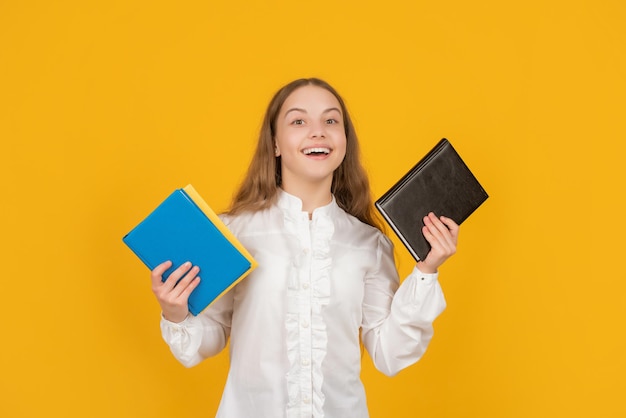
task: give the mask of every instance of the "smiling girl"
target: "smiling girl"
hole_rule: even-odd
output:
[[[401,285],[394,261],[392,243],[383,233],[374,212],[368,180],[360,161],[357,136],[343,100],[335,90],[324,81],[313,78],[293,81],[278,91],[269,104],[249,170],[223,220],[257,261],[259,267],[198,316],[188,315],[187,299],[200,280],[198,268],[187,263],[181,266],[163,283],[160,278],[171,262],[163,263],[152,271],[153,290],[162,309],[161,330],[164,339],[177,359],[188,368],[220,352],[230,339],[230,369],[217,417],[238,418],[289,417],[362,418],[368,416],[364,387],[360,379],[362,342],[378,370],[391,376],[420,359],[433,335],[432,323],[446,306],[438,278],[437,268],[455,252],[459,228],[451,219],[430,214],[424,219],[423,233],[433,248],[427,257],[418,263]]]

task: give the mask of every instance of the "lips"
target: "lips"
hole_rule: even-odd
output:
[[[306,148],[302,150],[302,154],[309,156],[309,155],[314,156],[318,156],[327,155],[331,152],[330,148],[324,147],[314,147],[310,148]]]

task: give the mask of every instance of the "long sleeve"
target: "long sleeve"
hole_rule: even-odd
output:
[[[168,345],[175,358],[186,367],[194,366],[206,358],[217,354],[225,347],[229,337],[232,317],[233,291],[231,290],[197,316],[189,316],[180,323],[173,323],[161,317],[161,330],[163,339]]]
[[[377,269],[365,279],[365,289],[363,307],[362,339],[377,369],[389,376],[394,375],[404,368],[418,361],[424,353],[433,335],[433,322],[446,306],[442,290],[437,279],[438,274],[423,274],[416,267],[398,288],[399,280],[394,262],[392,244],[385,238],[380,239],[377,254]]]

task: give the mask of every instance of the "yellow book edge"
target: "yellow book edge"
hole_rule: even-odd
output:
[[[205,214],[222,234],[236,247],[250,263],[250,268],[245,272],[209,304],[207,308],[230,290],[258,266],[257,262],[243,245],[239,241],[218,216],[204,200],[191,184],[189,184],[182,189]],[[200,272],[200,276],[202,276],[202,272]]]

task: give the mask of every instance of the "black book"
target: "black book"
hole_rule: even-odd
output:
[[[466,219],[487,199],[488,195],[448,140],[444,138],[423,158],[389,190],[375,202],[375,206],[416,260],[423,260],[431,249],[422,232],[423,219],[429,212],[433,212],[438,216],[445,216],[452,219],[459,225]]]

